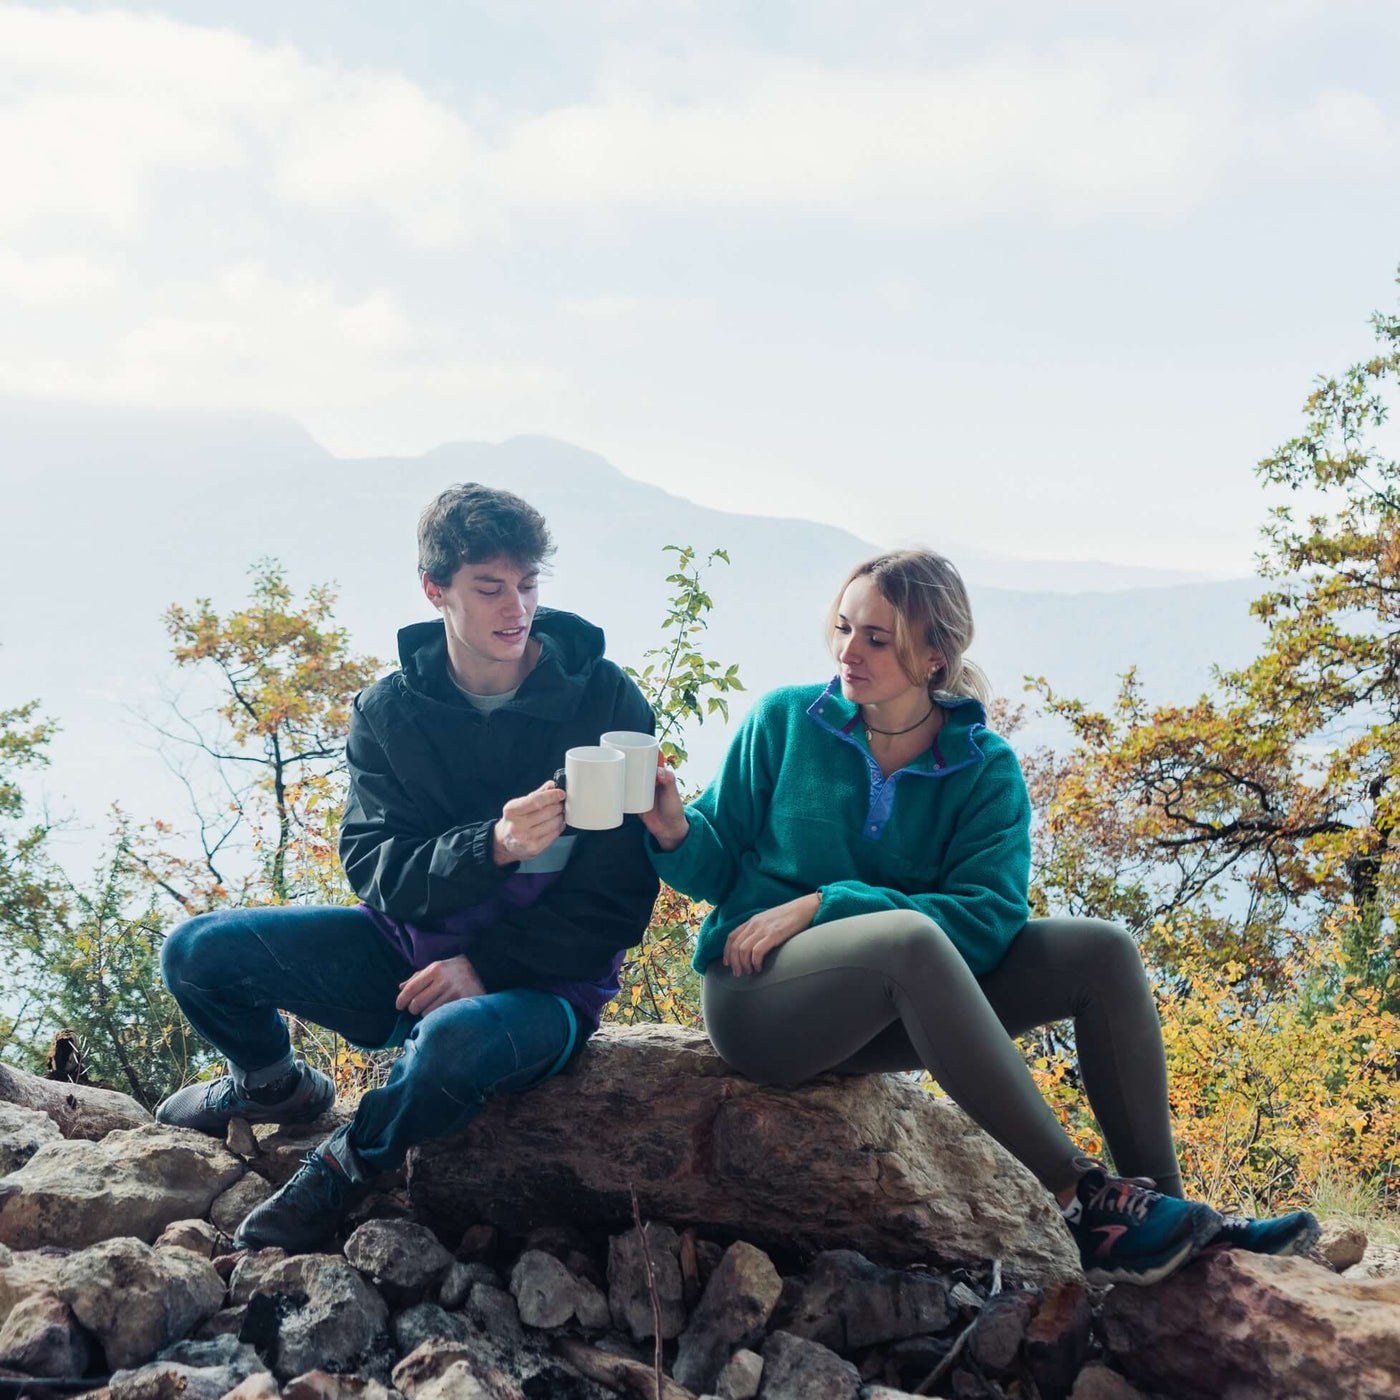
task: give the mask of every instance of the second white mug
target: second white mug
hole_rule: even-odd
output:
[[[621,751],[625,758],[626,772],[623,812],[635,814],[651,810],[654,804],[659,742],[655,735],[633,731],[608,731],[601,736],[600,745]]]

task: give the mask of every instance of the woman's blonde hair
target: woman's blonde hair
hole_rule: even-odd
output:
[[[924,683],[926,676],[913,668],[914,651],[924,644],[943,658],[945,663],[927,681],[930,697],[940,691],[974,698],[988,706],[995,695],[985,673],[964,655],[974,639],[974,626],[967,590],[954,564],[930,550],[899,550],[880,554],[857,565],[844,580],[831,606],[827,621],[828,646],[832,644],[842,598],[848,585],[863,575],[870,575],[896,614],[895,637],[896,654],[911,683]]]

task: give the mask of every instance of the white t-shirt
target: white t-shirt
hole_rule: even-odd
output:
[[[449,679],[455,688],[480,712],[489,713],[502,707],[514,698],[520,687],[496,694],[484,695],[471,692],[459,684],[449,665],[448,670]]]

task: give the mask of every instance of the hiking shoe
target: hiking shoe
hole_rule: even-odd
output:
[[[212,1081],[191,1083],[164,1100],[157,1107],[155,1117],[159,1123],[188,1128],[223,1137],[232,1118],[242,1118],[251,1123],[267,1122],[288,1123],[312,1121],[328,1110],[335,1101],[335,1087],[332,1080],[303,1061],[296,1061],[301,1076],[297,1086],[286,1099],[271,1105],[260,1103],[240,1093],[232,1075],[225,1075]]]
[[[1216,1236],[1221,1226],[1221,1216],[1207,1205],[1165,1196],[1133,1179],[1112,1176],[1097,1163],[1084,1172],[1077,1185],[1077,1210],[1065,1219],[1079,1247],[1081,1263],[1087,1280],[1093,1284],[1122,1283],[1142,1285],[1159,1282],[1180,1268]]]
[[[1252,1252],[1279,1256],[1308,1255],[1320,1237],[1320,1224],[1310,1212],[1300,1209],[1275,1218],[1258,1219],[1229,1215],[1222,1217],[1222,1228],[1210,1243],[1210,1248],[1237,1248]]]
[[[368,1193],[367,1178],[347,1140],[351,1124],[344,1125],[305,1156],[299,1169],[276,1193],[250,1211],[239,1225],[233,1239],[233,1250],[258,1250],[277,1246],[292,1254],[311,1252],[332,1241],[341,1218]]]

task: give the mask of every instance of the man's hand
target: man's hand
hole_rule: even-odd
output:
[[[565,793],[551,779],[529,794],[507,802],[493,829],[493,861],[498,866],[530,859],[542,852],[561,834],[564,826],[564,809]]]
[[[395,1003],[395,1008],[421,1017],[450,1002],[486,994],[486,990],[468,959],[460,955],[452,958],[433,962],[400,984],[400,991]]]
[[[761,971],[765,955],[810,926],[820,907],[821,896],[819,891],[791,901],[756,915],[738,926],[728,935],[722,961],[737,976]]]

